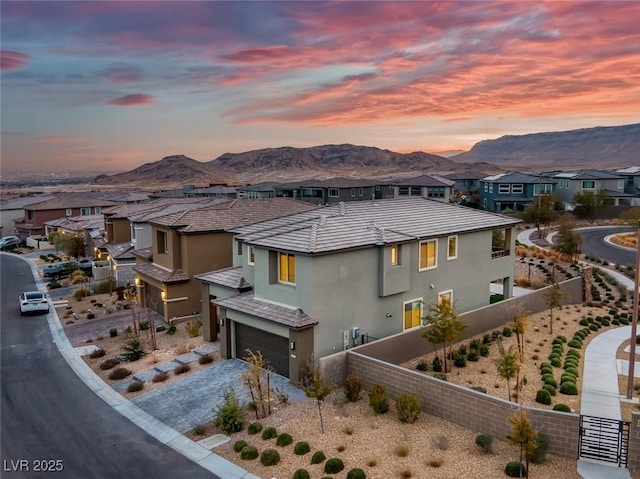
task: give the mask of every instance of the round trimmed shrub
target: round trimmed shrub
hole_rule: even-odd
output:
[[[358,468],[354,468],[354,469],[349,470],[347,474],[346,479],[366,479],[366,475],[364,471],[362,469]]]
[[[582,345],[582,342],[576,339],[572,339],[568,344],[571,348],[574,348],[581,349]]]
[[[551,367],[551,364],[548,362],[542,362],[539,367],[540,367],[540,369],[544,368],[545,367]]]
[[[241,450],[240,455],[241,459],[245,460],[249,460],[257,458],[259,454],[257,449],[256,447],[247,445]]]
[[[559,367],[561,366],[561,362],[560,358],[554,358],[551,360],[551,364],[555,367]]]
[[[551,405],[551,395],[549,391],[545,389],[541,389],[537,391],[536,396],[536,402],[547,405]]]
[[[576,377],[570,374],[563,374],[561,378],[561,384],[569,382],[576,384],[577,382]]]
[[[284,447],[290,445],[293,441],[293,440],[292,436],[288,433],[282,433],[277,437],[276,441],[276,445],[280,447]]]
[[[540,373],[544,375],[547,374],[553,374],[553,368],[552,366],[548,366],[540,369]]]
[[[275,427],[270,427],[265,428],[262,432],[261,437],[264,441],[265,440],[271,439],[278,436],[277,431]]]
[[[307,441],[300,441],[295,444],[294,449],[294,453],[297,455],[304,455],[310,452],[310,447]]]
[[[571,411],[570,407],[568,405],[561,403],[560,404],[556,404],[553,408],[553,410],[557,411],[570,413]]]
[[[569,367],[565,368],[565,374],[570,374],[576,377],[580,376],[579,375],[578,370],[574,367]]]
[[[280,461],[280,457],[278,452],[274,449],[265,449],[260,456],[260,461],[262,465],[266,466],[270,466],[275,465]]]
[[[552,366],[553,364],[553,360],[556,359],[560,359],[560,354],[555,352],[552,352],[548,357],[548,358],[551,363]]]
[[[344,464],[342,460],[338,458],[332,458],[327,460],[324,467],[324,472],[327,474],[336,474],[340,472],[344,469]]]
[[[239,440],[234,443],[233,448],[235,452],[240,452],[248,445],[246,441],[242,440]]]
[[[144,382],[142,381],[136,381],[134,380],[129,384],[127,388],[127,392],[136,392],[141,391],[144,387]]]
[[[125,378],[132,374],[132,373],[129,369],[120,367],[115,369],[109,374],[108,378],[112,380],[120,380]]]
[[[578,359],[582,356],[581,355],[580,352],[576,349],[569,349],[567,352],[567,357],[574,357]]]
[[[553,374],[543,374],[542,377],[543,382],[546,382],[548,380],[554,380],[554,378]]]
[[[488,434],[478,434],[475,439],[475,445],[484,453],[489,455],[492,451],[492,437]]]
[[[117,358],[110,358],[100,363],[99,368],[102,370],[108,370],[113,368],[117,365],[121,363],[120,362]]]
[[[293,476],[293,479],[310,479],[310,475],[309,472],[304,469],[300,469],[296,470]]]
[[[504,471],[507,476],[512,477],[516,477],[520,478],[526,476],[526,471],[525,467],[521,462],[517,461],[512,461],[507,464]]]
[[[250,435],[254,435],[262,431],[263,427],[261,423],[259,422],[252,422],[254,423],[250,423],[247,430]]]
[[[321,451],[316,451],[313,455],[311,459],[311,464],[319,464],[326,460],[326,455]]]
[[[577,395],[578,393],[576,384],[571,382],[565,382],[561,384],[560,389],[560,393],[568,395]]]
[[[550,377],[552,378],[548,378],[544,379],[544,384],[546,384],[550,385],[555,388],[557,388],[558,385],[556,380],[554,379],[556,378]]]
[[[545,390],[549,392],[551,396],[556,396],[557,394],[557,392],[556,387],[553,386],[549,384],[544,384],[542,387],[543,390]]]
[[[418,418],[422,408],[422,403],[420,397],[411,393],[401,393],[396,399],[395,405],[400,422],[407,423],[414,423]]]

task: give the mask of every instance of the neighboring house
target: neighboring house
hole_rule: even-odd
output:
[[[247,198],[256,199],[267,198],[271,198],[275,197],[275,186],[279,185],[282,183],[272,182],[263,182],[257,184],[244,186],[236,188],[238,198]]]
[[[485,177],[479,182],[480,190],[479,196],[480,200],[480,207],[486,210],[500,213],[508,209],[514,212],[521,211],[541,195],[550,195],[555,193],[555,181],[546,177],[517,172],[512,172]]]
[[[102,209],[111,206],[118,205],[115,202],[98,198],[92,196],[81,194],[68,193],[66,194],[61,194],[52,199],[29,205],[24,208],[25,214],[23,218],[15,220],[15,229],[19,235],[26,236],[45,235],[44,222],[68,217],[98,215],[102,213]]]
[[[25,216],[25,208],[26,206],[55,198],[55,196],[47,195],[38,195],[36,196],[29,196],[0,200],[0,236],[12,236],[16,233],[14,224],[16,220],[22,220]]]
[[[462,172],[445,175],[445,178],[452,180],[456,183],[453,186],[455,200],[466,200],[474,203],[478,201],[480,190],[480,180],[488,176],[486,173],[469,171]]]
[[[133,268],[137,274],[136,283],[141,304],[149,307],[162,314],[167,322],[199,315],[202,309],[201,298],[201,282],[194,279],[194,275],[231,266],[233,239],[228,229],[263,220],[316,208],[311,204],[284,198],[275,198],[259,200],[218,198],[218,203],[196,209],[184,210],[147,219],[152,228],[152,249],[135,250],[137,265]]]
[[[378,180],[372,180],[337,177],[324,180],[313,179],[299,182],[280,184],[274,187],[276,197],[285,197],[298,199],[307,202],[320,205],[328,205],[341,202],[369,200],[393,197],[393,185],[383,184]]]
[[[136,257],[133,246],[129,241],[122,243],[107,243],[105,246],[107,256],[106,260],[110,269],[109,273],[115,287],[133,285],[135,280],[136,275],[134,268],[136,265]]]
[[[93,232],[102,230],[104,223],[103,215],[89,215],[87,216],[80,216],[60,218],[55,220],[47,221],[44,224],[45,231],[44,235],[45,239],[52,233],[58,233],[63,236],[71,236],[82,237],[85,245],[85,256],[90,257],[94,254],[92,253],[93,243]]]
[[[211,197],[226,196],[234,199],[237,195],[236,188],[225,185],[220,185],[198,186],[190,184],[186,184],[182,188],[150,193],[150,199],[169,198],[178,198]]]
[[[617,206],[631,204],[632,195],[625,192],[626,177],[602,171],[596,170],[580,170],[578,171],[569,171],[545,173],[546,176],[557,183],[554,193],[557,198],[563,202],[566,210],[573,210],[575,206],[573,197],[577,193],[583,192],[604,193],[606,204]]]
[[[420,196],[448,203],[452,201],[453,197],[453,188],[455,181],[442,177],[434,175],[422,175],[417,177],[399,180],[394,183],[394,197],[399,198],[410,196]]]
[[[625,178],[625,184],[624,191],[632,195],[637,198],[640,198],[640,166],[631,166],[633,167],[624,168],[612,171],[611,173],[621,176]],[[633,204],[638,204],[637,199]]]
[[[413,198],[344,203],[233,229],[236,245],[233,249],[233,267],[198,275],[203,284],[203,320],[205,324],[215,318],[220,328],[220,346],[223,357],[243,357],[246,349],[259,350],[271,367],[294,382],[301,380],[309,358],[317,359],[359,344],[359,336],[381,338],[420,326],[427,307],[442,301],[453,301],[459,313],[490,304],[490,282],[501,282],[505,299],[513,296],[515,227],[520,220],[451,204],[417,197]],[[205,339],[215,338],[214,331],[204,329]]]

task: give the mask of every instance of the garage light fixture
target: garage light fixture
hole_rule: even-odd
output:
[[[293,350],[291,351],[295,350],[295,341],[290,341],[290,350]]]

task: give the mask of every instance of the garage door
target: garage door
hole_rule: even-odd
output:
[[[235,323],[235,345],[236,357],[242,359],[245,355],[245,350],[249,349],[254,352],[260,351],[265,361],[265,364],[271,367],[276,373],[289,378],[289,362],[288,339],[239,323]]]

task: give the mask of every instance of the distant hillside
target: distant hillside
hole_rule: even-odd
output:
[[[95,179],[95,183],[104,185],[123,184],[171,184],[227,182],[246,183],[270,180],[283,182],[309,178],[340,176],[363,177],[371,178],[386,175],[413,172],[419,174],[423,172],[438,173],[456,172],[467,167],[453,162],[443,157],[422,152],[404,154],[372,147],[345,144],[341,145],[328,145],[305,148],[282,147],[257,150],[241,153],[226,153],[214,160],[207,162],[199,162],[183,155],[168,156],[159,161],[145,164],[131,171],[108,176],[102,175]],[[480,165],[490,171],[496,169],[490,165]]]
[[[468,163],[486,162],[496,165],[512,168],[526,168],[541,166],[568,167],[572,166],[602,168],[630,166],[640,164],[640,123],[622,126],[610,127],[600,127],[568,131],[531,134],[515,136],[510,135],[491,140],[482,141],[474,145],[471,151],[450,157],[452,161]]]

